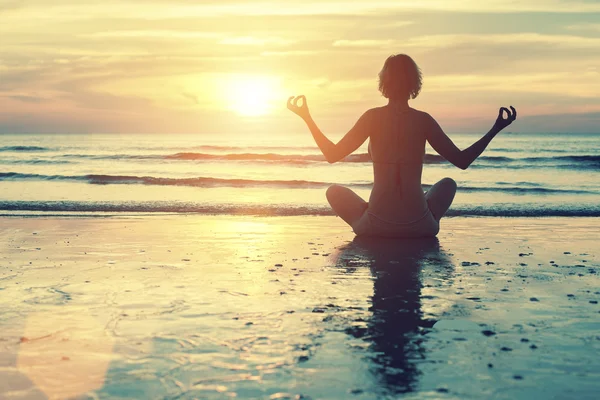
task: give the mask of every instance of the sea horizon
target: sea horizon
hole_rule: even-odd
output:
[[[332,184],[341,184],[353,189],[367,201],[372,185],[372,169],[366,143],[339,163],[330,166],[309,137],[281,136],[255,141],[253,137],[236,134],[219,136],[187,135],[69,135],[6,135],[0,149],[0,213],[39,212],[164,212],[210,214],[279,215],[333,215],[324,196],[325,189]],[[458,182],[458,194],[447,216],[600,216],[600,149],[595,135],[580,134],[575,142],[573,135],[501,134],[466,172],[458,170],[428,147],[424,158],[423,191],[447,175]],[[456,134],[451,136],[460,148],[468,147],[475,139],[471,134]]]

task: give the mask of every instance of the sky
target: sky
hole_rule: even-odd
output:
[[[0,0],[0,133],[180,133],[221,134],[235,131],[270,135],[302,132],[306,129],[300,120],[284,108],[288,96],[306,94],[312,115],[325,133],[344,134],[366,109],[387,104],[377,89],[377,75],[389,54],[406,53],[421,67],[424,78],[422,93],[410,104],[433,115],[447,132],[485,132],[492,126],[500,106],[514,105],[519,111],[519,120],[508,129],[517,132],[600,132],[600,0],[442,0],[302,1],[102,0]]]

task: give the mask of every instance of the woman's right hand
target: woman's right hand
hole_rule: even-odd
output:
[[[299,96],[291,96],[288,100],[287,104],[287,108],[299,116],[304,120],[310,119],[310,115],[306,99],[304,95]],[[303,104],[298,105],[299,100],[301,100]]]
[[[497,130],[498,132],[510,125],[514,121],[515,121],[517,117],[517,113],[516,109],[511,105],[509,110],[505,107],[500,107],[499,114],[493,128]],[[508,113],[507,114],[507,119],[504,118],[504,112]],[[512,109],[512,114],[511,112]]]

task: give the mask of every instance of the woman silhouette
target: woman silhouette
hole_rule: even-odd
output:
[[[326,196],[335,213],[351,226],[356,235],[400,237],[429,237],[438,234],[440,220],[452,203],[456,190],[456,183],[450,178],[444,178],[431,187],[427,194],[422,191],[421,180],[426,140],[442,156],[454,165],[464,170],[478,157],[497,134],[516,119],[516,110],[511,106],[512,112],[504,107],[500,108],[498,117],[491,130],[480,139],[465,150],[458,149],[433,118],[425,112],[410,108],[408,101],[417,97],[421,89],[422,81],[420,70],[414,61],[405,54],[389,56],[379,74],[379,90],[389,101],[386,106],[370,109],[363,114],[352,129],[335,145],[320,130],[310,115],[305,96],[293,96],[288,99],[288,108],[304,120],[311,132],[316,143],[329,163],[339,161],[360,147],[369,138],[369,152],[373,161],[374,183],[368,203],[348,188],[337,185],[328,188]]]

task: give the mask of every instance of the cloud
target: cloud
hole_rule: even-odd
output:
[[[570,112],[580,112],[586,107],[598,107],[600,42],[597,32],[600,7],[597,2],[531,1],[507,2],[493,1],[308,1],[299,4],[276,1],[190,1],[142,0],[138,2],[77,0],[10,2],[0,0],[3,23],[0,28],[0,108],[27,119],[36,113],[57,123],[61,117],[66,121],[76,112],[82,125],[87,118],[94,127],[103,120],[115,129],[147,124],[138,116],[151,113],[158,118],[178,118],[186,123],[212,121],[211,114],[222,112],[215,77],[264,74],[281,79],[283,91],[308,93],[317,110],[322,109],[322,118],[343,126],[348,117],[384,101],[376,90],[376,77],[386,57],[401,52],[412,55],[425,73],[425,87],[416,104],[444,116],[457,113],[457,99],[475,109],[486,110],[500,101],[518,99],[534,113],[555,112],[561,103],[568,103]]]
[[[217,39],[223,36],[216,32],[192,31],[166,30],[161,29],[163,30],[121,30],[98,32],[80,35],[83,38],[150,38],[154,39],[158,38],[163,39],[173,39],[177,40],[182,39]]]
[[[43,9],[50,14],[61,15],[64,20],[92,16],[97,17],[119,15],[135,15],[140,18],[155,18],[201,16],[208,17],[268,15],[266,16],[333,15],[356,15],[382,13],[397,11],[411,11],[415,10],[441,12],[445,11],[479,13],[560,12],[564,13],[583,12],[600,12],[600,5],[596,1],[574,0],[570,1],[558,0],[530,0],[526,1],[508,0],[486,0],[485,2],[477,0],[384,0],[362,1],[328,0],[329,1],[306,0],[301,3],[285,2],[277,0],[248,1],[234,0],[209,1],[173,0],[142,0],[134,2],[126,2],[115,0],[107,0],[100,3],[94,0],[58,0],[50,3],[45,0],[31,0],[26,3],[6,0],[0,6],[20,13],[26,17],[37,10]]]
[[[28,103],[41,103],[45,101],[47,101],[47,99],[40,97],[36,96],[24,95],[7,95],[9,96],[4,96],[10,99]]]
[[[1,0],[0,3],[0,15],[4,12],[6,12],[18,9],[24,6],[24,1],[22,0]]]
[[[266,37],[262,38],[250,36],[243,36],[241,37],[227,37],[220,40],[219,44],[227,45],[248,46],[264,46],[268,45],[281,46],[287,46],[291,44],[295,43],[295,41],[276,37]]]
[[[566,26],[566,29],[574,31],[584,31],[599,32],[600,34],[600,24],[596,23],[582,23],[578,24],[570,25]]]
[[[195,95],[188,93],[184,92],[180,94],[185,98],[189,100],[194,104],[197,105],[199,104],[198,97]]]
[[[369,47],[390,48],[397,43],[393,39],[374,40],[370,40],[338,40],[334,41],[332,45],[335,47]]]
[[[600,47],[600,37],[587,37],[571,35],[528,33],[509,33],[511,34],[463,35],[440,35],[422,36],[409,39],[403,44],[408,47],[414,47],[420,49],[445,47],[468,43],[476,45],[479,44],[484,44],[488,46],[501,45],[514,45],[518,46],[529,45],[537,45],[557,47],[561,47],[566,50],[578,48],[579,49],[590,49]]]

